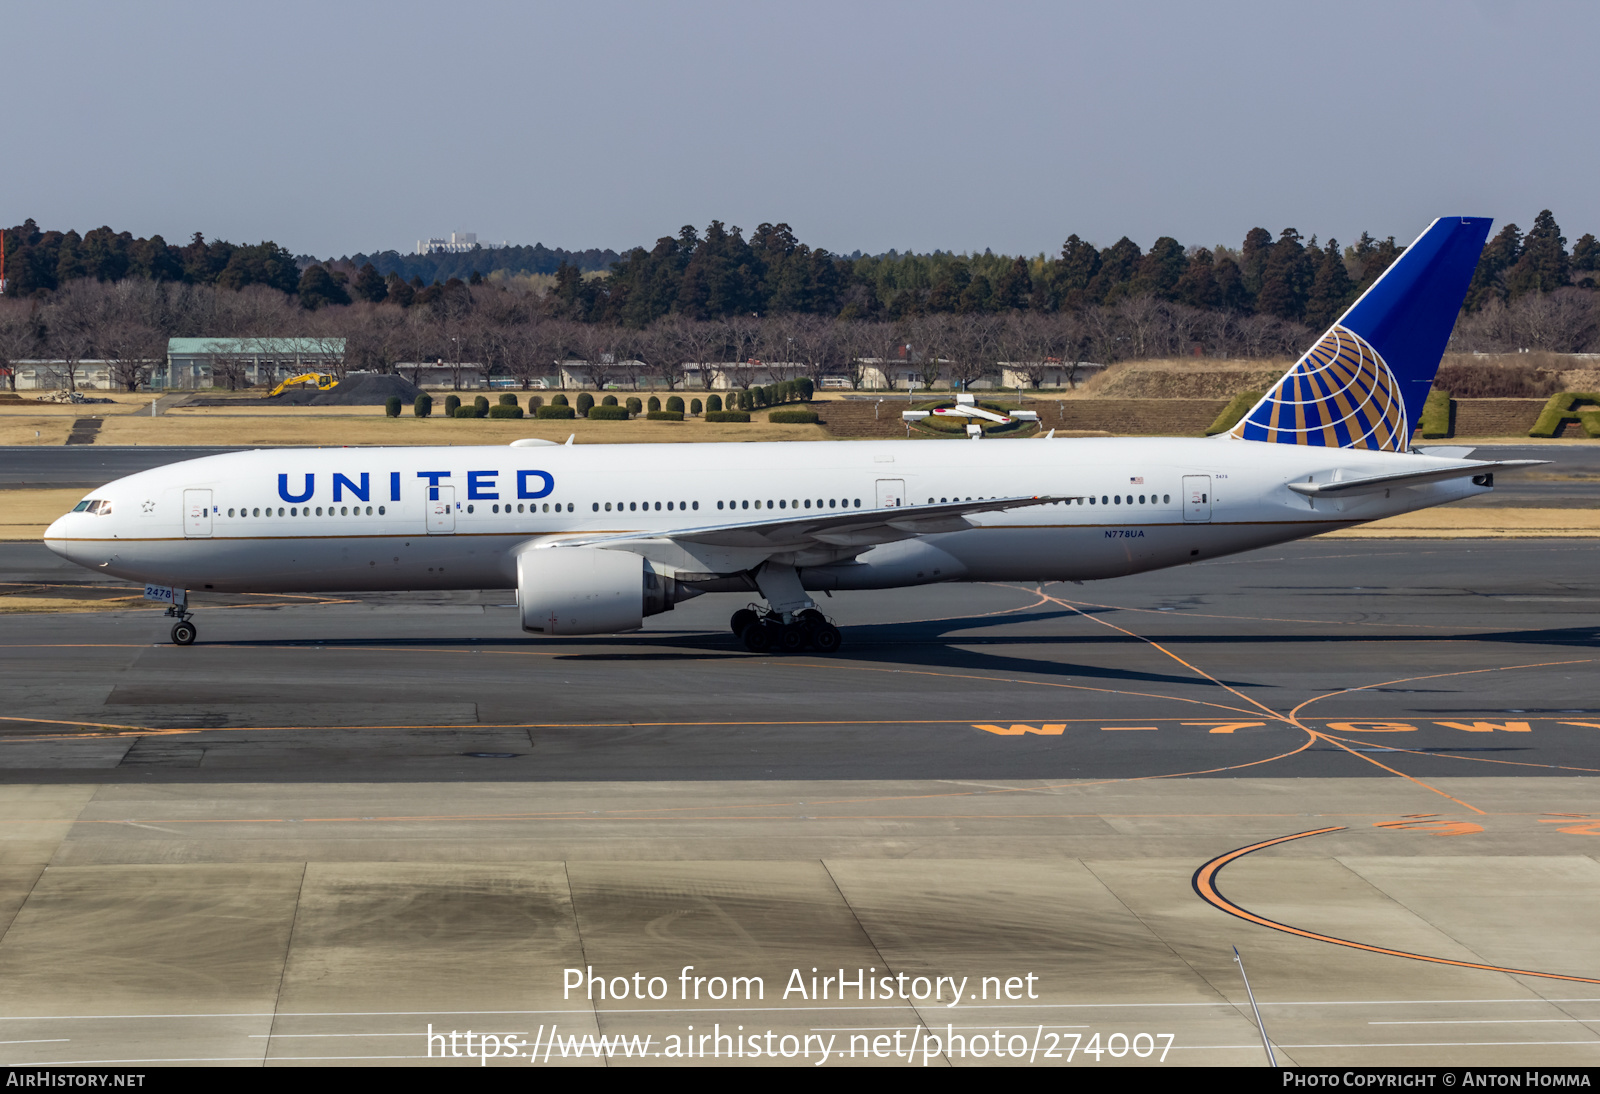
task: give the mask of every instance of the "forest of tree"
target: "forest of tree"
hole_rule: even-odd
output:
[[[811,374],[858,372],[860,358],[895,358],[948,382],[970,382],[1006,362],[1097,361],[1173,356],[1276,357],[1296,355],[1399,255],[1397,243],[1364,235],[1348,246],[1253,228],[1238,247],[1187,247],[1165,236],[1145,251],[1126,237],[1102,249],[1071,235],[1055,257],[900,253],[843,257],[800,243],[786,225],[761,224],[750,237],[715,220],[702,233],[691,227],[620,256],[599,276],[559,252],[553,277],[485,278],[477,267],[438,281],[349,260],[299,261],[272,241],[238,246],[198,235],[183,247],[102,228],[84,234],[41,230],[31,221],[5,231],[7,298],[0,301],[0,366],[33,356],[125,362],[119,382],[138,384],[170,337],[312,335],[348,338],[347,368],[391,369],[400,361],[472,359],[527,383],[565,356],[642,372],[669,384],[685,362],[761,362]],[[1600,350],[1600,246],[1587,234],[1569,250],[1552,213],[1544,210],[1526,233],[1508,224],[1486,246],[1452,340],[1457,350]],[[431,257],[465,260],[495,251]]]
[[[337,260],[329,260],[328,264],[356,269],[370,263],[380,275],[396,274],[403,280],[419,279],[425,284],[442,283],[453,277],[465,280],[475,273],[485,278],[495,273],[522,274],[553,274],[564,264],[573,266],[584,273],[605,271],[621,258],[614,250],[593,248],[582,251],[569,251],[559,248],[548,248],[541,244],[489,249],[479,247],[470,251],[454,253],[437,252],[419,255],[391,250],[370,254],[358,254]]]

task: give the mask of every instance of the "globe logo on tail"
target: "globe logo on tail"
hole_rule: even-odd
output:
[[[1408,449],[1410,431],[1398,381],[1384,360],[1364,338],[1336,323],[1231,431],[1236,438],[1277,443],[1397,452]]]

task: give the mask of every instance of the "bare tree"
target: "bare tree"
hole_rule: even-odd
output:
[[[796,340],[800,327],[795,316],[786,314],[764,318],[758,324],[753,348],[754,354],[762,363],[762,369],[769,378],[781,382],[792,379],[804,370]]]
[[[1001,354],[1013,373],[1026,379],[1030,388],[1040,388],[1051,366],[1061,367],[1060,360],[1063,326],[1060,316],[1047,316],[1031,310],[1008,315],[999,334]]]
[[[1582,289],[1565,288],[1546,293],[1532,293],[1521,296],[1510,307],[1510,328],[1518,348],[1563,353],[1571,353],[1588,344],[1600,326],[1593,293]]]
[[[550,343],[548,324],[543,322],[531,322],[503,328],[501,353],[504,370],[525,390],[530,390],[533,381],[548,374],[555,352]]]
[[[758,351],[760,327],[757,321],[743,316],[736,316],[713,323],[714,329],[719,336],[722,346],[721,355],[723,362],[722,370],[731,386],[748,390],[755,381],[756,364],[752,364]]]
[[[673,391],[679,383],[688,384],[684,365],[692,355],[694,343],[689,330],[690,322],[678,316],[667,316],[655,322],[644,332],[651,356],[652,370],[665,382],[668,392]]]
[[[908,336],[907,364],[915,366],[923,387],[930,391],[943,376],[946,356],[951,352],[950,345],[953,332],[952,317],[940,314],[916,316],[909,325]]]
[[[92,357],[95,331],[103,310],[104,299],[103,286],[93,281],[81,280],[68,283],[56,291],[50,299],[44,318],[46,352],[60,362],[62,385],[65,390],[76,391],[81,361]]]
[[[840,345],[839,324],[818,316],[797,315],[789,337],[792,351],[805,374],[811,378],[814,386],[820,386],[824,373],[839,360]]]
[[[18,361],[31,357],[37,353],[40,340],[40,324],[35,303],[0,297],[0,367],[11,390],[16,391],[16,366]]]
[[[680,347],[678,353],[684,363],[691,363],[698,366],[702,388],[708,390],[714,387],[722,371],[724,337],[719,325],[685,318],[668,317],[660,321],[673,324],[673,337]]]
[[[862,388],[867,368],[875,366],[891,390],[894,382],[892,370],[898,365],[909,362],[910,349],[903,330],[895,324],[888,322],[864,322],[850,324],[846,337],[850,340],[850,363],[853,387]]]
[[[596,323],[592,324],[577,324],[572,333],[578,348],[588,368],[591,381],[597,390],[604,390],[622,370],[618,369],[616,352],[620,333],[617,327],[607,324]]]
[[[133,318],[113,317],[95,332],[96,355],[108,362],[111,382],[127,392],[134,392],[147,383],[164,354],[166,339],[160,331]]]
[[[963,390],[970,390],[972,384],[994,373],[999,355],[1001,320],[995,315],[978,313],[955,317],[949,328],[949,333],[945,344],[948,360],[946,367],[947,375],[953,386],[958,386]]]
[[[326,371],[341,381],[346,377],[349,345],[348,330],[341,308],[338,313],[319,311],[311,314],[305,328],[305,332],[298,341],[306,353],[313,355],[317,358],[317,372]]]
[[[363,301],[346,308],[337,309],[338,314],[332,314],[334,309],[324,309],[346,339],[344,356],[346,363],[356,369],[385,373],[393,372],[405,349],[406,339],[403,313],[397,308],[380,306]]]

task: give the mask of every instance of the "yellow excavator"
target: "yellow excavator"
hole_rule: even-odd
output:
[[[314,384],[320,392],[328,390],[337,385],[337,378],[328,374],[301,374],[286,379],[277,385],[270,393],[268,399],[282,394],[289,387],[302,384]]]

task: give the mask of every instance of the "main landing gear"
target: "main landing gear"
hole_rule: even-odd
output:
[[[184,646],[192,645],[197,637],[197,628],[190,620],[192,614],[187,610],[186,591],[174,589],[173,601],[164,614],[168,617],[173,617],[178,620],[171,629],[171,639],[174,644]]]
[[[748,650],[755,653],[773,652],[786,653],[800,653],[809,648],[819,653],[830,654],[837,652],[842,642],[841,632],[816,609],[810,608],[790,614],[786,621],[784,613],[748,607],[734,613],[730,621],[730,628]]]
[[[805,590],[795,566],[766,562],[751,575],[767,604],[764,608],[753,604],[735,613],[730,621],[730,627],[748,651],[755,652],[799,653],[809,648],[823,654],[832,654],[840,648],[842,639],[839,631],[817,609]]]

